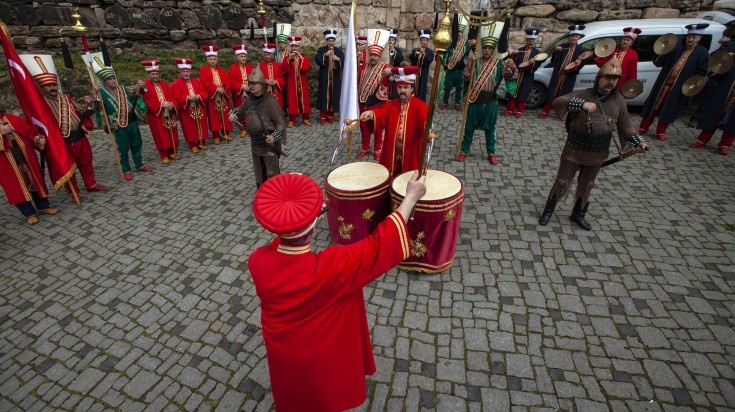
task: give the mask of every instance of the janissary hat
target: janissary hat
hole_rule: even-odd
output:
[[[337,30],[335,29],[328,29],[323,32],[325,39],[326,40],[331,39],[335,39],[336,41],[337,34]]]
[[[623,37],[628,37],[634,40],[635,40],[637,36],[641,33],[641,29],[639,28],[631,27],[627,27],[623,29]]]
[[[457,16],[458,26],[458,32],[463,34],[466,30],[468,26],[468,21],[467,17],[463,14],[458,12]]]
[[[390,31],[389,37],[392,38],[397,39],[399,33],[399,29],[396,28],[392,28],[388,31]]]
[[[253,202],[253,210],[256,220],[266,229],[284,238],[297,238],[306,234],[314,225],[323,205],[323,193],[318,184],[313,179],[301,174],[289,173],[277,175],[269,179],[256,191]]]
[[[292,45],[300,45],[301,39],[301,37],[299,36],[289,36],[288,39],[289,44]]]
[[[141,61],[140,64],[144,66],[146,72],[160,72],[160,60],[144,60],[146,61]]]
[[[274,54],[276,50],[277,45],[274,43],[266,43],[262,45],[262,49],[263,53],[267,53]]]
[[[419,38],[423,38],[430,39],[431,37],[431,30],[427,29],[421,29],[423,30],[419,30],[418,33]]]
[[[568,26],[569,34],[570,35],[578,35],[584,37],[585,35],[583,32],[586,26],[582,24],[575,24]]]
[[[357,44],[367,44],[368,37],[363,35],[359,35],[356,40]]]
[[[51,55],[24,54],[19,56],[22,62],[28,70],[39,87],[40,87],[50,84],[58,84],[58,77],[56,68]]]
[[[248,52],[248,46],[244,44],[237,44],[239,45],[234,45],[232,48],[236,56],[239,54],[247,54]]]
[[[202,49],[203,50],[206,57],[211,56],[217,56],[218,54],[218,50],[219,50],[218,46],[212,45],[208,45],[210,46],[203,46]]]
[[[480,31],[481,43],[482,47],[491,47],[495,49],[498,46],[505,22],[493,22],[492,24],[488,25],[481,26]]]
[[[388,30],[378,29],[368,29],[368,33],[367,37],[368,41],[368,51],[370,55],[374,55],[378,56],[382,55],[383,50],[387,43],[388,42],[389,32]]]
[[[598,77],[605,76],[618,76],[618,77],[622,76],[622,66],[620,60],[614,58],[609,60],[602,66],[600,68],[597,75]]]
[[[187,69],[192,69],[193,59],[185,58],[175,58],[175,61],[177,65],[180,70]]]
[[[405,84],[414,84],[416,81],[416,73],[418,73],[420,68],[417,66],[398,66],[390,69],[393,75],[394,85]]]
[[[278,23],[276,26],[277,33],[276,34],[276,38],[277,42],[288,42],[288,38],[291,34],[291,28],[292,28],[291,24],[285,23]]]
[[[704,29],[710,26],[709,25],[708,23],[698,23],[696,24],[691,24],[684,26],[687,30],[687,35],[701,35],[704,33]]]
[[[112,67],[106,67],[101,69],[100,69],[94,73],[101,79],[99,80],[105,81],[109,79],[117,77]]]
[[[535,40],[538,36],[538,35],[541,31],[541,30],[537,28],[530,27],[525,29],[526,37],[526,39],[531,39]]]

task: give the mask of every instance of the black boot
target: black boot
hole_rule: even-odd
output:
[[[586,203],[583,208],[581,205],[582,201],[580,197],[576,202],[571,216],[570,215],[570,220],[575,223],[583,229],[588,231],[591,230],[591,226],[585,219],[586,212],[589,206],[589,202]]]
[[[557,201],[555,196],[550,196],[547,200],[545,207],[539,219],[539,225],[546,225],[549,221],[554,212]]]

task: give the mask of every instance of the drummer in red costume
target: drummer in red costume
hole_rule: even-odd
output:
[[[368,238],[347,246],[331,246],[318,253],[310,252],[310,241],[323,204],[322,190],[314,180],[301,174],[281,174],[267,180],[254,195],[253,210],[256,219],[268,230],[279,236],[270,243],[253,251],[247,263],[260,300],[262,328],[276,410],[303,411],[341,411],[362,405],[366,398],[365,375],[376,373],[362,288],[388,271],[410,255],[410,246],[406,223],[415,204],[426,192],[425,177],[419,179],[416,172],[407,185],[407,195],[398,208],[381,223]]]
[[[311,69],[311,64],[308,58],[301,53],[300,45],[301,37],[297,36],[289,36],[289,40],[291,47],[290,55],[282,62],[282,71],[286,80],[289,121],[287,127],[291,128],[294,126],[299,114],[302,114],[302,121],[304,125],[310,126],[310,108],[309,89],[306,74]]]
[[[175,98],[178,104],[179,119],[184,137],[189,147],[193,153],[197,153],[201,150],[207,150],[208,147],[204,144],[207,139],[207,111],[206,104],[208,97],[207,93],[199,79],[191,78],[193,60],[186,58],[176,58],[175,60],[180,71],[180,77],[175,80],[172,84]]]
[[[237,61],[229,68],[228,73],[231,81],[233,108],[239,107],[247,97],[248,83],[247,79],[253,69],[252,65],[246,63],[247,60],[248,46],[243,44],[232,46]],[[244,128],[241,128],[240,136],[244,138],[247,134]]]
[[[84,96],[85,105],[83,106],[74,101],[70,96],[59,91],[57,74],[49,72],[35,75],[34,79],[55,116],[61,130],[68,151],[76,164],[84,182],[86,189],[90,192],[102,191],[107,188],[101,185],[97,185],[94,173],[92,151],[91,146],[86,134],[93,129],[94,125],[91,116],[95,111],[92,96]],[[70,180],[74,188],[78,192],[76,180],[73,176]]]
[[[638,54],[631,47],[636,38],[641,32],[641,28],[627,27],[623,29],[623,38],[621,39],[620,46],[615,48],[614,52],[610,55],[606,57],[599,57],[594,59],[598,67],[602,67],[606,62],[613,58],[620,60],[622,67],[622,76],[619,81],[617,87],[618,92],[622,91],[623,84],[628,80],[637,80],[637,74]]]
[[[173,90],[166,82],[160,80],[160,60],[147,60],[140,62],[148,73],[149,79],[145,81],[142,96],[147,108],[146,116],[154,141],[163,164],[169,164],[169,159],[179,161],[180,157],[176,152],[178,145],[178,130],[176,124],[177,105]]]
[[[0,108],[0,182],[9,204],[16,206],[26,219],[28,224],[32,225],[39,222],[37,214],[53,215],[59,212],[55,209],[49,207],[48,191],[34,151],[34,146],[40,150],[45,147],[46,141],[44,137],[36,134],[33,128],[24,119],[7,113]]]
[[[221,135],[227,142],[233,139],[228,135],[232,130],[232,123],[227,119],[230,111],[230,103],[231,89],[229,76],[225,70],[218,66],[218,46],[204,46],[203,48],[207,61],[207,66],[200,68],[199,77],[207,92],[209,98],[207,102],[209,126],[215,145],[219,144]]]
[[[368,49],[368,61],[360,66],[358,70],[358,99],[360,113],[388,100],[390,93],[390,82],[389,78],[391,66],[381,61],[383,50],[388,41],[390,32],[386,30],[368,29],[369,44]],[[383,129],[376,127],[370,122],[360,122],[362,150],[356,157],[361,158],[369,154],[370,144],[370,137],[374,132],[374,151],[376,159],[380,159],[383,142]]]
[[[414,95],[416,80],[416,73],[420,72],[418,66],[402,66],[392,68],[393,80],[398,93],[398,97],[380,105],[371,108],[361,114],[360,120],[373,120],[376,128],[386,129],[382,152],[379,160],[390,172],[393,177],[405,172],[418,169],[424,135],[424,128],[428,112],[428,105]]]
[[[277,100],[282,110],[284,106],[283,93],[284,87],[286,83],[281,70],[281,64],[275,61],[276,44],[271,43],[267,43],[262,46],[265,61],[259,63],[259,67],[265,76],[268,92],[272,94]]]

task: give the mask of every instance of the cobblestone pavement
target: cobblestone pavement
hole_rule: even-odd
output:
[[[368,400],[359,410],[490,411],[540,409],[565,411],[644,410],[732,410],[735,406],[735,297],[735,249],[734,158],[716,154],[714,147],[689,149],[696,132],[680,122],[671,127],[668,142],[651,141],[651,152],[602,170],[588,215],[594,231],[584,231],[570,224],[571,199],[564,200],[546,228],[536,223],[554,176],[564,138],[562,122],[536,119],[537,110],[520,119],[498,119],[498,167],[488,164],[479,131],[470,156],[463,164],[453,160],[461,114],[452,110],[437,113],[439,139],[432,166],[465,179],[466,194],[455,264],[443,274],[423,275],[393,270],[364,289],[378,370],[368,381]],[[246,269],[249,252],[272,239],[252,217],[250,203],[255,190],[248,145],[240,138],[196,155],[181,148],[183,159],[165,167],[158,162],[148,128],[144,125],[144,158],[155,170],[122,184],[115,168],[109,143],[102,134],[94,133],[93,146],[98,181],[110,187],[105,193],[83,194],[83,205],[75,206],[64,192],[51,194],[52,205],[61,210],[57,216],[42,216],[39,225],[29,227],[13,207],[0,208],[0,273],[0,410],[271,410],[273,406],[255,291]],[[316,125],[291,129],[283,170],[304,172],[320,180],[327,175],[337,127]],[[315,248],[329,246],[326,222],[320,222]]]

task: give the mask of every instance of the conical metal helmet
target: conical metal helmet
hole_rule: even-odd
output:
[[[616,58],[612,58],[602,66],[599,70],[597,77],[608,76],[622,76],[622,69],[621,62]]]
[[[265,78],[264,74],[260,68],[261,67],[255,67],[251,73],[248,78],[248,83],[255,83],[266,84]]]

